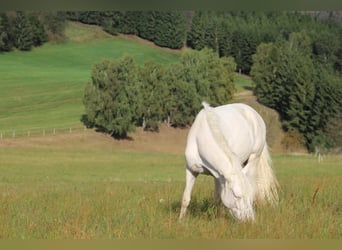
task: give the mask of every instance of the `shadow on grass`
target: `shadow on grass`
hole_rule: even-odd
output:
[[[101,133],[105,134],[117,140],[124,140],[133,141],[133,138],[127,135],[127,132],[119,134],[109,131],[105,128],[100,126],[95,125],[93,122],[89,121],[89,120],[86,114],[83,114],[80,119],[81,122],[88,128],[95,128],[95,131]]]
[[[217,207],[214,202],[213,199],[207,198],[199,200],[200,199],[193,198],[190,203],[188,209],[187,207],[186,217],[200,219],[211,220],[215,219],[222,218],[230,220],[233,220],[229,214],[228,210],[222,205],[221,211],[221,215],[219,217]],[[176,214],[179,215],[181,206],[181,201],[174,201],[172,202],[171,203],[171,211]]]
[[[254,94],[254,92],[255,88],[251,86],[243,86],[243,89],[246,90],[253,91]]]

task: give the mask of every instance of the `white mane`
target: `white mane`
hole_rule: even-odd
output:
[[[207,103],[206,102],[202,102],[203,107],[206,114],[207,121],[211,132],[216,142],[227,157],[228,160],[230,164],[229,165],[230,169],[229,170],[230,174],[235,175],[241,175],[241,168],[233,163],[233,161],[232,157],[234,157],[234,154],[230,149],[223,135],[219,126],[220,120],[219,122],[219,117],[215,112],[213,108]]]

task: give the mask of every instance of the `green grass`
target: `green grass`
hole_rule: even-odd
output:
[[[244,75],[236,74],[235,79],[235,85],[237,92],[241,92],[247,90],[252,90],[254,88],[254,84],[250,77]]]
[[[313,156],[273,156],[274,165],[281,186],[279,207],[256,206],[256,223],[239,223],[233,220],[227,211],[218,219],[212,197],[213,182],[210,177],[200,176],[194,188],[189,212],[183,224],[177,221],[184,184],[184,157],[180,154],[154,153],[145,153],[108,147],[82,147],[80,143],[64,149],[60,146],[38,147],[15,146],[9,147],[0,147],[1,170],[0,195],[0,239],[110,239],[160,239],[164,238],[189,239],[203,238],[212,239],[251,238],[279,238],[283,239],[294,238],[340,238],[342,234],[342,205],[341,200],[342,180],[341,157],[328,157],[320,164]]]
[[[97,39],[74,42],[74,38],[80,36],[94,33],[93,29],[81,26],[69,25],[66,32],[69,41],[62,44],[46,44],[29,52],[16,51],[9,53],[0,53],[0,131],[26,130],[39,127],[44,128],[65,127],[77,125],[81,125],[80,119],[84,111],[82,100],[83,92],[85,84],[90,81],[92,65],[105,59],[115,60],[125,55],[132,55],[139,64],[150,59],[160,63],[168,63],[178,60],[179,56],[173,53],[118,37],[101,36]]]

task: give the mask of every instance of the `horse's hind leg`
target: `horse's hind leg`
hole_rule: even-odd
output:
[[[187,168],[186,169],[186,183],[184,191],[183,196],[181,207],[181,211],[180,213],[179,220],[183,220],[181,219],[185,216],[187,208],[189,205],[191,198],[191,194],[193,186],[194,186],[195,180],[198,174],[194,172]]]

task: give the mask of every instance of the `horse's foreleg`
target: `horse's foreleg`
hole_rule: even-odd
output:
[[[180,221],[185,216],[187,208],[189,205],[191,198],[191,194],[193,186],[194,186],[195,180],[198,174],[193,172],[187,168],[186,169],[186,183],[181,206],[181,210],[179,218]]]
[[[214,201],[217,208],[217,216],[219,217],[221,216],[222,208],[222,199],[221,201],[222,186],[220,180],[216,178],[214,178],[215,186],[214,197]]]

